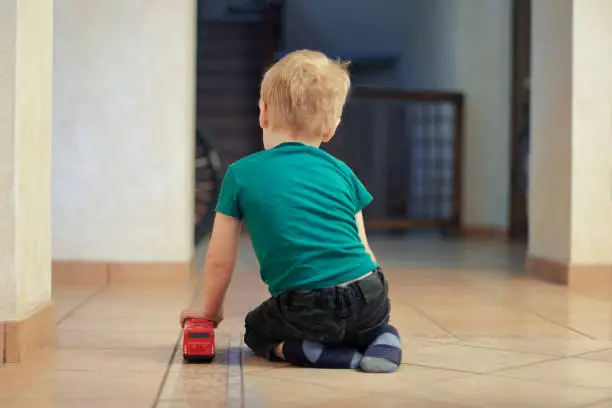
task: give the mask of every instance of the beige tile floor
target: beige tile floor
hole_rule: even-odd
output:
[[[390,281],[393,303],[393,321],[403,335],[405,361],[399,373],[388,375],[370,375],[356,372],[301,369],[260,361],[242,347],[240,334],[244,312],[267,296],[265,287],[258,282],[256,263],[245,241],[226,309],[226,320],[217,333],[220,358],[212,365],[183,365],[179,353],[175,353],[180,336],[177,320],[178,312],[193,300],[198,285],[135,288],[71,287],[53,288],[58,312],[58,344],[55,350],[43,350],[25,365],[0,367],[0,408],[145,407],[174,408],[201,407],[372,407],[573,407],[612,408],[612,288],[598,288],[597,293],[573,292],[563,287],[540,282],[521,274],[524,249],[497,243],[442,242],[434,239],[374,239],[374,247]]]

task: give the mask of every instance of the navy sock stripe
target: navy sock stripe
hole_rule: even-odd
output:
[[[361,365],[362,370],[369,372],[392,372],[397,370],[402,360],[402,348],[400,338],[396,329],[388,324],[366,350]]]
[[[400,366],[402,359],[402,349],[385,345],[373,345],[366,351],[365,356],[369,357],[373,357],[385,359],[390,361]]]
[[[293,365],[304,367],[312,367],[313,365],[312,361],[309,360],[305,354],[302,347],[302,341],[298,340],[289,340],[284,343],[283,348],[283,353],[286,360]]]
[[[379,336],[385,333],[389,333],[394,335],[399,338],[399,333],[395,327],[389,324],[388,324],[381,332]]]
[[[335,348],[337,349],[324,348],[324,349],[318,360],[315,362],[315,366],[321,368],[337,369],[350,368],[354,368],[358,367],[359,361],[356,361],[357,350]]]

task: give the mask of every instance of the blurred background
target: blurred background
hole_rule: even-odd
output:
[[[184,259],[187,246],[185,228],[192,229],[189,248],[206,234],[219,182],[230,163],[261,148],[261,136],[257,120],[258,89],[263,70],[286,53],[301,48],[319,49],[332,57],[350,60],[353,86],[338,136],[325,148],[351,166],[377,198],[366,214],[370,230],[435,234],[507,237],[522,240],[526,235],[524,168],[521,127],[527,121],[522,105],[527,99],[523,83],[528,76],[529,56],[530,2],[462,0],[389,0],[383,3],[372,0],[198,0],[196,11],[192,2],[135,1],[114,4],[60,0],[55,2],[55,40],[53,172],[53,250],[55,259],[102,258],[114,257]],[[186,176],[187,157],[196,154],[195,181]],[[144,244],[139,236],[158,236],[161,242]],[[195,205],[186,201],[195,182]],[[130,223],[132,227],[116,236],[115,231]],[[173,235],[174,250],[165,240]],[[113,30],[107,30],[109,18],[113,20]],[[87,222],[88,229],[72,227]]]

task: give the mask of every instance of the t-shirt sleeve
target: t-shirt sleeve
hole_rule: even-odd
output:
[[[241,220],[242,220],[242,211],[241,213],[238,197],[238,188],[233,167],[230,166],[224,177],[221,188],[216,208],[216,212]]]
[[[363,210],[366,207],[373,201],[373,197],[366,188],[356,175],[351,171],[355,193],[355,212],[356,214]]]

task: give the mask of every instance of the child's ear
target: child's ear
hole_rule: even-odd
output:
[[[324,131],[321,137],[321,139],[323,143],[327,143],[332,139],[334,134],[331,130],[332,129],[327,129],[329,130]]]
[[[262,130],[268,129],[269,125],[269,112],[267,104],[260,99],[259,102],[259,108],[260,112],[259,117],[259,123]]]
[[[324,131],[321,137],[322,142],[326,143],[330,141],[333,138],[340,123],[340,119],[338,119],[335,124],[335,125],[331,127]]]

